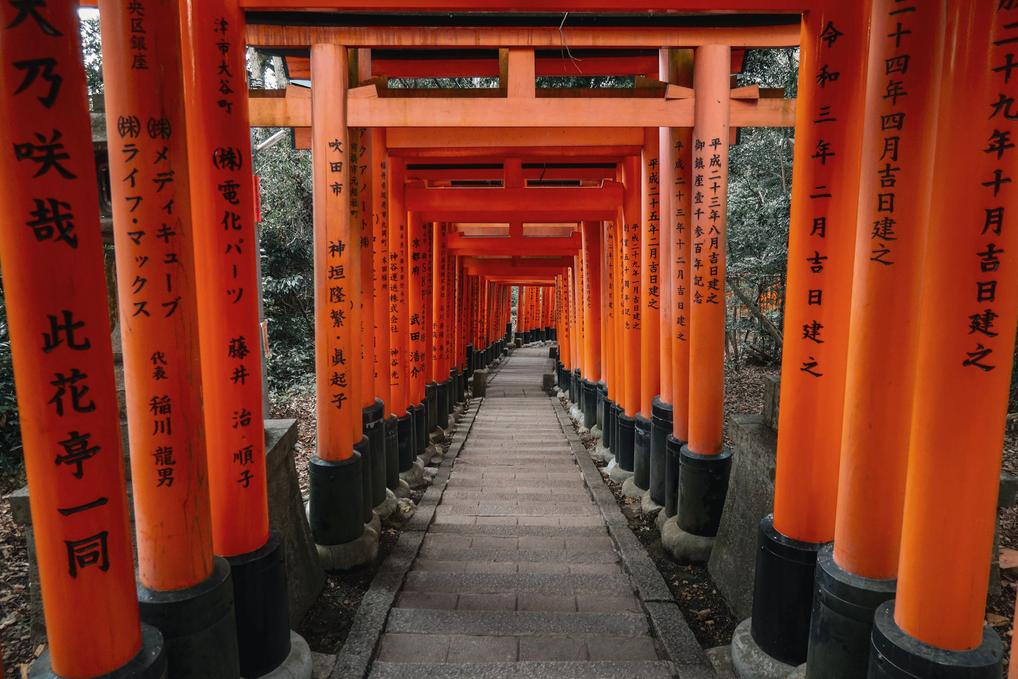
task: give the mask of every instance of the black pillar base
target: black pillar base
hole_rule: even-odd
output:
[[[407,471],[412,467],[415,457],[414,450],[415,452],[413,417],[412,410],[408,410],[406,415],[397,418],[398,474]]]
[[[617,419],[618,448],[615,452],[616,462],[623,471],[634,472],[635,436],[635,418],[625,415],[624,412],[620,412]]]
[[[394,491],[399,487],[400,457],[399,451],[398,420],[395,415],[391,415],[384,421],[385,443],[385,453],[384,457],[385,467],[385,484],[387,489]]]
[[[438,385],[433,382],[425,385],[425,394],[426,434],[434,431],[438,424]]]
[[[377,506],[386,499],[386,448],[384,414],[384,403],[377,397],[372,405],[364,408],[363,415],[364,434],[368,439],[370,447],[370,462],[368,467],[371,491],[370,495],[372,506]]]
[[[361,455],[361,481],[362,485],[361,506],[361,514],[363,522],[367,524],[371,522],[373,517],[373,494],[371,472],[372,461],[371,458],[371,447],[369,439],[363,435],[361,441],[355,443],[353,447],[355,452]]]
[[[596,407],[595,410],[595,422],[604,432],[606,419],[605,412],[605,401],[607,397],[607,390],[604,382],[598,382],[595,386]]]
[[[844,570],[834,561],[832,544],[823,546],[818,556],[808,651],[806,677],[814,679],[853,679],[866,676],[869,662],[874,615],[879,605],[895,597],[896,580],[879,580],[862,577]]]
[[[672,429],[672,405],[662,401],[659,397],[654,397],[652,404],[652,427],[650,443],[649,485],[650,497],[656,504],[664,506],[666,501],[665,495],[666,477],[666,440]]]
[[[212,574],[195,586],[180,590],[158,591],[138,585],[139,610],[142,622],[154,626],[162,633],[167,656],[168,675],[173,678],[196,679],[211,677],[236,679],[240,674],[236,621],[234,611],[234,593],[229,563],[221,557],[215,557]]]
[[[602,447],[611,450],[613,437],[615,428],[615,419],[614,402],[607,397],[607,392],[605,391],[603,403],[603,415],[601,443]]]
[[[597,422],[597,396],[598,392],[596,383],[589,380],[583,379],[581,383],[582,394],[581,398],[582,404],[583,424],[588,430],[594,427]]]
[[[1001,679],[1002,673],[1003,646],[998,635],[990,626],[984,626],[982,642],[975,649],[964,651],[952,651],[933,647],[912,637],[898,627],[893,618],[894,601],[887,601],[878,608],[874,618],[868,679]]]
[[[356,450],[351,457],[341,461],[326,461],[315,455],[309,462],[309,520],[313,538],[317,545],[330,545],[343,544],[361,537],[364,528],[363,505],[362,459]]]
[[[572,371],[570,378],[570,401],[574,404],[578,406],[580,405],[582,386],[581,388],[582,379],[581,370],[577,368]]]
[[[621,418],[624,414],[623,408],[617,403],[613,402],[612,407],[611,423],[612,431],[610,443],[610,449],[618,465],[620,463],[619,451],[621,446],[621,440],[620,423]]]
[[[634,473],[633,482],[639,490],[645,491],[649,490],[650,470],[650,442],[652,427],[651,420],[638,413],[635,418],[634,456],[633,469]]]
[[[423,454],[426,447],[427,436],[426,425],[426,415],[424,402],[410,406],[410,410],[413,420],[413,443],[411,464],[416,457]]]
[[[467,344],[465,348],[465,367],[466,376],[468,381],[472,376],[474,365],[474,349],[472,344]]]
[[[96,679],[167,679],[167,656],[164,639],[160,631],[153,626],[142,623],[141,628],[142,646],[139,652],[125,665],[109,673],[102,675]],[[31,679],[63,679],[53,671],[51,656],[48,647],[32,664],[27,675]]]
[[[448,428],[449,424],[450,382],[451,381],[447,380],[436,385],[436,426],[440,427],[444,430]]]
[[[233,583],[234,603],[240,664],[240,675],[244,677],[259,677],[279,667],[291,652],[287,581],[284,550],[280,533],[272,531],[264,546],[256,551],[228,558]]]
[[[788,665],[797,666],[806,661],[810,622],[815,582],[815,567],[818,554],[824,543],[803,542],[789,538],[776,531],[773,525],[773,515],[767,515],[759,524],[757,559],[755,572],[751,632],[754,641],[767,655]]]
[[[687,443],[680,451],[680,462],[677,520],[679,528],[690,534],[706,537],[716,536],[724,506],[731,466],[731,451],[725,450],[719,454],[710,456],[700,455],[690,450]]]
[[[456,401],[459,403],[464,403],[466,399],[466,372],[458,370],[456,372]]]
[[[663,512],[668,519],[676,515],[679,489],[679,481],[681,449],[685,446],[687,442],[676,439],[673,435],[669,434],[666,439],[665,450],[665,499]]]

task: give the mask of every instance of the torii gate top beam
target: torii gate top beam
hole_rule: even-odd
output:
[[[809,9],[809,0],[634,0],[630,2],[623,0],[487,0],[482,8],[489,12],[641,12],[650,11],[719,13],[740,12],[797,12]],[[444,11],[477,12],[479,8],[476,0],[240,0],[241,7],[248,10],[269,10],[280,11],[309,9],[316,10],[363,11]]]

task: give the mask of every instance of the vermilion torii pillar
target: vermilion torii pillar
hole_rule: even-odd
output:
[[[163,630],[168,644],[170,673],[182,677],[239,676],[230,567],[224,558],[214,558],[198,335],[199,309],[195,286],[195,224],[191,203],[179,6],[174,2],[137,4],[124,0],[105,0],[100,18],[103,38],[103,61],[116,261],[137,544],[142,618]],[[260,407],[246,412],[242,409],[230,414],[229,426],[248,427],[260,416]],[[246,376],[232,365],[219,377],[232,383],[258,378],[258,370]],[[237,162],[229,150],[217,156],[221,166]],[[144,30],[147,38],[142,44],[131,37]],[[232,228],[236,223],[230,215],[224,225],[216,228]],[[230,470],[230,477],[241,479],[244,470]]]
[[[1015,53],[1018,42],[1018,8],[1012,3],[989,3],[970,0],[949,4],[939,103],[927,252],[921,270],[920,329],[896,601],[883,604],[876,613],[869,676],[901,676],[900,666],[915,668],[914,674],[953,677],[999,677],[1002,647],[995,631],[984,622],[989,565],[992,549],[1007,398],[1014,352],[1018,301],[1018,190],[1011,181],[1015,167],[1018,120],[1013,104],[1018,94]],[[985,48],[974,49],[969,36],[982,36]],[[958,201],[959,188],[967,199]]]
[[[732,453],[722,448],[726,301],[725,297],[728,165],[731,47],[719,45],[708,45],[695,49],[693,79],[696,95],[692,140],[691,233],[690,273],[688,442],[680,450],[679,488],[676,515],[677,528],[691,537],[688,551],[675,556],[693,561],[706,561],[720,522],[726,493]]]
[[[361,331],[355,294],[360,288],[360,256],[359,225],[354,225],[351,210],[350,134],[346,124],[346,96],[349,79],[348,51],[342,46],[318,43],[311,48],[312,90],[312,148],[314,195],[316,311],[315,324],[317,399],[317,453],[310,462],[310,526],[325,568],[344,569],[371,559],[377,550],[377,532],[365,529],[362,455],[354,446],[363,448],[359,377]]]
[[[0,252],[38,568],[49,647],[31,668],[32,677],[96,677],[114,673],[126,677],[163,677],[167,669],[162,637],[157,629],[139,623],[121,447],[96,184],[76,2],[54,0],[28,14],[9,2],[0,5],[0,37],[5,48],[0,80],[5,97],[0,102],[0,123],[7,139],[0,162],[0,198],[5,218],[0,229]]]
[[[641,270],[641,178],[640,157],[629,156],[622,162],[622,175],[625,188],[620,220],[620,301],[622,306],[621,329],[621,351],[619,355],[618,374],[623,387],[622,394],[622,411],[617,420],[617,430],[618,448],[615,452],[617,466],[610,473],[617,482],[624,482],[634,472],[635,438],[635,421],[640,408],[641,324],[640,280]]]
[[[244,41],[244,18],[235,0],[223,0],[194,4],[181,2],[182,31],[185,43],[184,85],[193,223],[218,225],[195,230],[199,332],[213,538],[214,553],[229,559],[233,584],[241,676],[261,676],[281,666],[292,651],[283,545],[279,534],[269,532],[259,330],[259,290]],[[307,644],[294,633],[298,648]]]
[[[661,295],[659,286],[660,264],[660,173],[657,128],[644,129],[640,192],[641,204],[639,237],[640,253],[639,276],[640,374],[640,392],[639,410],[635,418],[634,463],[632,480],[624,484],[623,493],[637,498],[648,491],[650,483],[650,453],[653,401],[658,395],[660,387],[660,318]]]
[[[680,452],[688,439],[689,377],[689,330],[690,278],[689,271],[691,244],[690,235],[692,171],[692,128],[660,128],[660,156],[662,193],[661,206],[662,219],[667,231],[667,254],[662,255],[669,260],[668,281],[670,310],[667,316],[667,332],[672,350],[671,358],[664,366],[671,372],[672,400],[659,404],[665,418],[670,417],[670,428],[665,439],[664,464],[664,494],[662,515],[666,521],[676,515]],[[693,64],[693,50],[661,50],[660,76],[667,82],[685,86],[692,86]],[[655,477],[652,469],[652,492]]]
[[[445,237],[449,230],[448,223],[435,224],[432,243],[433,253],[433,320],[432,331],[433,339],[431,380],[437,385],[436,400],[436,425],[444,429],[448,427],[451,400],[449,392],[451,384],[448,345],[450,316],[449,293],[449,264]]]
[[[426,373],[425,357],[426,351],[426,326],[423,282],[426,263],[426,251],[430,249],[425,222],[419,213],[410,213],[407,240],[404,246],[407,252],[407,350],[406,357],[408,392],[410,401],[409,408],[413,421],[413,461],[410,469],[403,477],[412,488],[419,481],[417,477],[424,471],[416,457],[423,454],[427,435],[426,428],[425,395]]]
[[[388,271],[389,301],[387,317],[390,342],[389,353],[389,373],[392,408],[397,417],[398,470],[401,474],[410,470],[414,461],[413,415],[410,411],[410,396],[407,371],[408,313],[408,260],[407,256],[408,220],[405,199],[405,169],[402,159],[391,158],[389,168],[389,230]],[[394,492],[401,497],[409,493],[408,485],[400,479],[399,486]]]
[[[816,555],[821,546],[833,538],[841,431],[860,166],[860,145],[865,97],[864,82],[870,1],[849,4],[832,2],[803,15],[789,242],[774,513],[760,522],[752,620],[750,639],[772,658],[796,667],[806,660],[809,622],[813,598]]]
[[[368,444],[367,454],[362,461],[364,469],[365,519],[373,525],[377,519],[369,513],[378,507],[377,516],[392,514],[393,502],[386,504],[385,435],[384,404],[375,387],[376,357],[375,337],[374,232],[376,227],[372,212],[374,184],[373,169],[374,144],[370,129],[360,128],[351,133],[356,143],[352,146],[351,169],[351,205],[352,217],[359,226],[360,264],[360,299],[361,359],[358,380],[360,387],[359,399],[362,406],[362,430]],[[370,50],[362,49],[357,52],[358,83],[370,77]]]
[[[385,473],[386,499],[382,505],[376,505],[376,510],[381,518],[386,518],[395,508],[395,493],[399,488],[399,475],[398,422],[391,388],[390,315],[391,300],[389,243],[390,237],[388,163],[384,130],[373,128],[370,133],[372,150],[371,163],[371,218],[373,224],[371,242],[373,279],[375,288],[374,301],[374,371],[375,393],[383,401]]]
[[[589,430],[596,424],[597,395],[598,385],[601,379],[601,342],[600,332],[601,296],[601,236],[602,224],[598,222],[584,221],[581,226],[581,234],[583,266],[583,288],[582,292],[584,321],[584,347],[582,395],[583,426]],[[542,333],[546,326],[545,317],[547,290],[539,288],[541,299],[541,325]]]
[[[807,676],[850,679],[867,674],[873,613],[880,603],[893,597],[897,572],[913,396],[921,265],[929,220],[934,140],[944,35],[945,5],[938,3],[920,5],[904,14],[895,0],[874,0],[872,21],[855,248],[855,263],[846,372],[844,419],[834,544],[823,547],[818,557],[817,578]],[[846,619],[831,603],[832,598],[853,606],[861,615]]]
[[[618,388],[615,373],[615,318],[617,311],[615,304],[615,226],[613,222],[603,223],[601,233],[603,246],[600,266],[602,270],[602,322],[600,331],[602,336],[602,369],[604,381],[603,400],[600,406],[602,433],[600,454],[603,459],[610,461],[616,425],[616,401],[618,397]]]

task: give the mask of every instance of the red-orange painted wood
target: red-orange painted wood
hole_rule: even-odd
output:
[[[351,216],[350,165],[350,140],[344,106],[336,104],[336,97],[343,102],[348,83],[348,55],[345,48],[323,44],[312,46],[311,59],[313,76],[318,84],[312,95],[313,113],[316,124],[313,129],[314,242],[316,299],[315,322],[317,401],[317,455],[324,460],[343,460],[353,456],[353,445],[360,441],[360,395],[356,388],[355,364],[359,364],[359,345],[361,338],[358,314],[353,314],[355,280],[359,284],[359,241],[355,242],[356,230]]]
[[[650,418],[653,398],[660,392],[660,340],[661,280],[660,275],[661,227],[660,199],[661,189],[657,128],[648,128],[645,132],[644,147],[641,159],[641,210],[639,240],[641,252],[639,274],[640,334],[640,412],[645,418]]]
[[[40,21],[15,22],[20,10],[10,2],[0,5],[4,60],[0,67],[0,126],[7,141],[0,163],[0,258],[28,486],[37,565],[52,668],[61,677],[92,677],[109,673],[129,662],[140,650],[141,640],[121,447],[95,169],[76,4],[68,0],[53,0],[35,10]],[[61,156],[52,165],[43,162],[51,150]],[[61,80],[43,76],[46,63]],[[73,220],[53,220],[58,214],[73,215]]]
[[[389,375],[390,353],[389,316],[390,298],[389,273],[389,214],[388,161],[386,155],[385,130],[371,129],[371,211],[372,229],[371,244],[374,297],[373,339],[374,343],[374,380],[375,394],[383,400],[386,418],[393,413],[393,407]]]
[[[863,117],[869,1],[857,3],[833,3],[804,15],[799,84],[787,276],[774,513],[774,526],[784,536],[808,542],[827,542],[833,538],[842,418],[855,228],[857,221],[861,126]],[[838,34],[824,33],[828,24],[837,27]],[[836,157],[825,156],[823,148],[835,151]]]
[[[933,158],[944,41],[945,5],[940,3],[921,5],[902,15],[895,0],[873,0],[873,8],[864,129],[862,140],[858,219],[855,237],[855,260],[846,371],[844,426],[842,434],[834,549],[834,561],[851,573],[874,579],[894,579],[897,574],[913,396],[921,266],[929,221]],[[892,76],[909,94],[905,97],[887,97],[887,80]],[[899,73],[886,73],[907,51],[909,65]],[[912,32],[907,47],[894,37],[899,26]]]
[[[923,643],[950,650],[972,649],[981,643],[996,514],[1003,433],[1018,314],[1018,187],[995,183],[1014,172],[1018,123],[1010,103],[1018,94],[1018,80],[1008,68],[1018,35],[1017,12],[1011,4],[967,0],[949,4],[941,89],[927,249],[920,276],[922,281],[919,342],[895,616],[900,628]]]
[[[193,587],[211,575],[213,562],[208,472],[199,362],[198,301],[195,290],[194,223],[191,209],[184,102],[179,7],[175,1],[149,5],[141,24],[149,36],[142,51],[131,37],[139,22],[128,0],[103,0],[100,18],[103,41],[104,80],[109,151],[120,316],[138,555],[138,574],[144,587],[164,591]],[[260,409],[244,415],[244,422],[260,416]],[[220,158],[220,163],[232,163],[228,150]]]
[[[388,281],[389,291],[387,317],[390,342],[389,350],[388,373],[393,412],[399,417],[405,415],[410,403],[410,397],[407,372],[408,302],[408,268],[407,264],[408,218],[404,200],[404,163],[402,159],[389,158],[389,204]]]
[[[642,177],[640,157],[630,156],[622,163],[625,188],[621,220],[622,224],[622,259],[623,351],[620,357],[620,368],[624,382],[624,395],[623,399],[625,415],[634,418],[641,408],[641,308],[640,293],[641,271],[641,193]]]
[[[688,446],[692,452],[702,455],[717,455],[722,451],[724,367],[726,304],[725,298],[729,121],[728,114],[731,50],[726,46],[704,46],[696,50],[694,62],[694,86],[697,92],[693,144],[692,224],[690,309],[689,413]]]

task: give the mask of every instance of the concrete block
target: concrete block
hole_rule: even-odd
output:
[[[734,613],[740,619],[748,617],[752,611],[753,588],[756,558],[758,525],[762,518],[772,512],[773,504],[777,441],[776,432],[769,427],[761,415],[735,415],[729,419],[728,426],[733,442],[732,466],[728,492],[720,524],[708,565],[709,572]]]
[[[747,618],[737,626],[733,634],[731,649],[732,659],[732,666],[738,679],[786,679],[797,668],[779,661],[770,656],[757,645],[751,634],[751,619]]]

